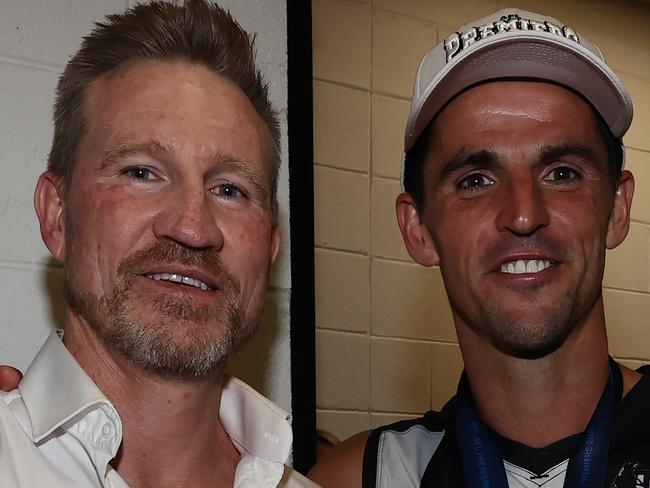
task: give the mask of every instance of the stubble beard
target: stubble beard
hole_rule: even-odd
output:
[[[478,308],[463,306],[460,296],[455,296],[447,290],[452,309],[470,329],[489,340],[493,347],[505,354],[519,359],[539,359],[549,355],[558,350],[566,341],[575,329],[579,327],[600,296],[600,288],[585,289],[587,282],[586,267],[560,291],[556,289],[557,283],[549,285],[518,285],[507,293],[503,293],[498,301],[477,289],[473,289],[470,300],[478,304]],[[550,235],[538,235],[534,237],[522,238],[514,236],[504,237],[487,248],[479,262],[478,269],[489,270],[505,249],[518,248],[545,249],[562,262],[570,263],[577,260],[564,246]],[[471,317],[466,315],[463,310],[472,310],[478,315]],[[556,296],[554,300],[542,300],[550,294]],[[441,266],[444,278],[446,270]],[[510,303],[518,304],[511,308]]]
[[[488,306],[481,306],[479,312],[480,320],[464,320],[468,325],[480,334],[485,335],[496,349],[512,357],[531,360],[543,358],[557,351],[567,340],[572,333],[581,326],[601,295],[600,288],[595,288],[582,297],[578,290],[582,287],[582,279],[566,290],[557,300],[541,309],[531,297],[545,290],[529,290],[520,296],[521,303],[529,305],[528,311],[525,306],[517,311],[507,310],[493,303]],[[530,310],[535,313],[527,313]]]
[[[521,359],[540,359],[558,350],[565,342],[578,323],[575,317],[576,298],[572,292],[563,297],[562,303],[542,313],[542,316],[518,318],[500,309],[489,309],[484,311],[485,320],[483,326],[495,348],[510,356]]]
[[[240,288],[238,282],[222,265],[218,255],[207,251],[189,250],[169,241],[160,241],[154,245],[138,251],[123,259],[117,270],[117,283],[108,293],[98,297],[80,290],[66,268],[66,296],[69,308],[84,318],[103,343],[111,350],[116,351],[137,366],[163,377],[192,378],[204,377],[221,368],[229,356],[254,333],[257,327],[257,321],[245,322],[237,306]],[[189,298],[163,294],[155,297],[142,297],[133,290],[133,284],[139,272],[153,264],[177,263],[200,266],[218,277],[219,293],[224,295],[224,301],[218,306],[198,304]]]
[[[562,292],[555,291],[556,300],[549,300],[543,305],[538,302],[539,298],[553,292],[545,286],[520,287],[503,296],[497,302],[493,297],[474,289],[469,296],[462,297],[451,292],[448,286],[447,292],[451,307],[456,317],[476,334],[488,340],[495,349],[511,357],[530,360],[543,358],[557,351],[567,340],[574,331],[580,327],[601,296],[601,287],[594,287],[588,290],[584,289],[586,276],[584,272],[571,284],[567,284]],[[464,302],[468,299],[479,307],[469,306]],[[518,304],[517,308],[509,306],[509,302]]]

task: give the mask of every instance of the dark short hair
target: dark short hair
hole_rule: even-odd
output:
[[[432,148],[431,133],[435,117],[423,131],[412,148],[406,153],[404,163],[404,190],[412,195],[417,208],[421,209],[425,202],[424,163]],[[622,171],[623,161],[623,150],[621,142],[617,140],[598,111],[591,107],[597,128],[602,138],[607,152],[609,179],[614,193]]]
[[[183,61],[200,64],[230,80],[244,92],[269,130],[273,145],[270,159],[272,163],[272,204],[275,209],[278,168],[280,163],[280,134],[277,116],[270,103],[267,86],[255,64],[254,36],[248,35],[226,10],[206,0],[185,0],[181,6],[167,1],[155,1],[134,7],[121,14],[108,15],[105,22],[97,23],[94,29],[83,41],[81,47],[68,63],[58,82],[54,113],[54,136],[48,160],[48,168],[63,178],[64,188],[68,184],[76,162],[76,152],[84,132],[86,116],[83,109],[84,95],[89,84],[101,75],[111,71],[127,61],[138,59],[173,61]]]

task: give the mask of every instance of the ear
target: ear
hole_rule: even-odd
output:
[[[422,221],[416,205],[410,193],[401,193],[396,200],[396,211],[398,223],[405,245],[410,256],[418,263],[424,266],[430,267],[439,264],[439,256],[434,242],[428,230]]]
[[[613,205],[609,219],[606,240],[606,245],[608,249],[612,249],[618,246],[626,238],[630,224],[630,212],[635,185],[632,173],[628,171],[622,171],[614,197]]]
[[[42,239],[45,244],[55,258],[60,261],[63,261],[65,256],[65,238],[64,207],[62,183],[61,177],[48,170],[40,176],[35,190],[34,201],[35,210],[39,220]]]
[[[279,226],[274,223],[271,232],[271,240],[270,244],[271,248],[271,264],[275,263],[279,250],[281,239],[279,230]]]

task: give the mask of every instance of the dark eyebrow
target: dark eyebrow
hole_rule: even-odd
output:
[[[500,161],[496,153],[486,150],[469,153],[463,148],[450,160],[446,164],[440,174],[440,180],[446,179],[450,175],[464,168],[474,168],[479,167],[489,169],[500,165]]]
[[[150,140],[152,141],[140,142],[130,142],[121,144],[115,149],[108,150],[104,155],[100,164],[100,169],[104,169],[116,163],[121,158],[128,155],[139,153],[143,154],[156,155],[166,153],[168,154],[173,152],[172,148],[157,140]]]
[[[493,169],[501,164],[497,154],[488,150],[484,150],[468,153],[464,148],[446,164],[441,173],[440,178],[441,180],[458,171],[465,168],[476,168]],[[566,144],[555,146],[547,145],[542,146],[539,152],[535,166],[544,166],[567,156],[576,156],[592,164],[597,164],[598,159],[596,154],[591,148],[578,143],[573,144]]]
[[[592,164],[597,164],[598,160],[596,153],[590,148],[581,144],[567,144],[563,145],[555,146],[546,145],[541,147],[538,158],[538,164],[543,166],[551,163],[566,156],[576,156]]]

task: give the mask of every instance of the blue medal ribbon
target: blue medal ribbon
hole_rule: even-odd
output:
[[[466,485],[469,488],[509,488],[497,437],[482,421],[476,412],[466,375],[463,371],[459,384],[455,403],[457,436]],[[612,367],[619,367],[610,360],[609,377],[604,391],[586,429],[579,447],[569,460],[564,484],[564,488],[602,488],[604,484],[610,437],[616,403],[612,377]]]

